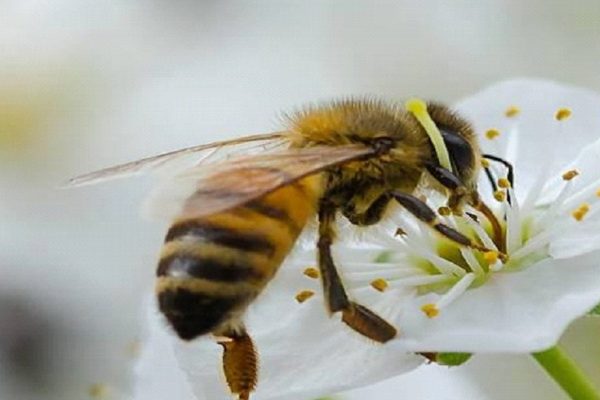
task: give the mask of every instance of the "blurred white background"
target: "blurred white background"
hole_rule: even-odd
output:
[[[165,226],[140,219],[137,209],[152,181],[139,179],[67,191],[56,189],[67,177],[108,165],[201,142],[276,129],[278,113],[309,102],[358,93],[398,99],[415,96],[453,102],[495,81],[516,76],[548,78],[600,91],[600,1],[432,1],[175,1],[0,0],[0,399],[85,399],[92,395],[108,399],[126,398],[130,388],[131,368],[143,330],[143,298],[151,290],[156,258]],[[426,367],[409,376],[337,396],[341,399],[441,398],[530,399],[524,392],[535,382],[540,398],[560,398],[560,393],[526,357],[479,357],[458,370]],[[600,359],[600,351],[587,331],[600,329],[599,321],[584,321],[569,332],[566,345],[591,373],[600,378],[599,366],[585,360]]]

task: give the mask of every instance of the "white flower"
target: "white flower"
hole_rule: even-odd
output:
[[[485,178],[480,183],[480,192],[507,232],[503,241],[494,240],[484,216],[470,208],[464,217],[448,216],[439,218],[464,233],[478,239],[487,247],[504,246],[508,259],[505,264],[490,254],[453,247],[405,212],[394,213],[387,222],[363,235],[363,239],[353,244],[346,241],[335,246],[334,254],[351,296],[392,322],[399,330],[398,338],[383,346],[370,343],[344,326],[337,317],[328,318],[324,310],[319,282],[306,276],[302,271],[316,262],[313,250],[302,251],[290,258],[263,296],[249,311],[248,328],[257,343],[261,361],[260,382],[253,399],[304,399],[363,385],[411,370],[421,362],[420,357],[409,355],[416,352],[499,352],[528,353],[545,349],[555,344],[568,325],[600,302],[600,266],[596,261],[600,254],[600,199],[597,192],[600,187],[600,141],[600,95],[545,82],[521,80],[499,84],[459,104],[456,108],[474,123],[485,152],[503,157],[515,164],[515,185],[494,196]],[[186,373],[191,391],[207,398],[224,398],[227,392],[220,376],[220,348],[208,340],[199,340],[188,344],[173,340],[178,365],[169,365],[171,373],[180,367]],[[427,201],[434,209],[445,204],[442,196],[426,192]],[[295,302],[295,294],[307,289],[317,294],[303,303]],[[495,179],[507,177],[507,169],[493,162],[492,169]],[[142,377],[152,372],[153,366],[142,363],[137,370]],[[147,351],[158,351],[151,342]],[[398,226],[405,234],[395,236]]]

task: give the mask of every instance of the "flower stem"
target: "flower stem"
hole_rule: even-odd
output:
[[[573,400],[600,400],[600,393],[593,385],[573,360],[559,347],[555,346],[547,350],[537,353],[531,354],[535,359],[544,369],[561,387]]]

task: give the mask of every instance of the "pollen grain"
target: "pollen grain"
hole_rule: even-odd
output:
[[[510,105],[505,111],[504,115],[509,118],[511,118],[515,117],[519,115],[521,111],[520,108],[514,105]]]
[[[304,275],[312,279],[316,279],[319,278],[319,272],[316,268],[312,267],[307,267],[303,272]]]
[[[370,284],[374,289],[380,291],[378,292],[383,292],[389,287],[389,283],[384,279],[383,278],[379,278],[374,280],[370,283]]]
[[[314,296],[315,292],[310,290],[301,290],[295,297],[295,298],[298,303],[302,303]]]
[[[429,318],[434,318],[438,316],[440,311],[438,307],[435,304],[429,303],[422,306],[421,307],[421,311],[425,313],[425,315]]]

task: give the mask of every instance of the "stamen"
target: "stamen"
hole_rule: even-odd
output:
[[[475,232],[484,245],[486,247],[492,250],[498,250],[493,240],[489,236],[485,230],[476,222],[469,218],[463,218],[467,223]]]
[[[498,262],[499,260],[498,253],[494,251],[487,251],[489,252],[485,252],[483,255],[484,260],[489,264],[494,264]]]
[[[497,183],[500,188],[506,189],[510,187],[511,187],[510,181],[506,178],[500,178]]]
[[[468,289],[476,277],[474,273],[468,273],[463,277],[445,294],[434,304],[426,304],[421,307],[421,310],[430,318],[437,316],[442,309],[450,304],[454,301]]]
[[[589,211],[591,206],[587,203],[582,203],[577,209],[572,212],[572,216],[578,221],[581,221]]]
[[[438,211],[439,215],[444,216],[450,216],[452,213],[451,209],[449,207],[445,206],[442,206],[438,208]]]
[[[390,281],[393,281],[395,287],[415,287],[428,285],[441,283],[445,283],[453,279],[451,275],[441,274],[436,274],[434,275],[425,275],[410,277],[399,279],[390,279]]]
[[[298,303],[302,303],[314,296],[315,292],[310,290],[303,290],[296,294],[295,298]]]
[[[577,170],[573,169],[566,172],[562,175],[562,179],[566,181],[569,181],[579,175],[579,173]]]
[[[421,310],[425,313],[428,318],[434,318],[438,316],[439,314],[439,310],[435,304],[429,303],[430,304],[425,304],[421,306]]]
[[[427,133],[433,145],[439,162],[441,166],[452,172],[452,168],[448,151],[442,136],[439,130],[432,119],[427,110],[427,105],[422,99],[409,99],[405,104],[405,108],[412,113]]]
[[[481,164],[482,168],[489,168],[491,164],[490,163],[487,159],[483,158],[481,160]]]
[[[501,253],[505,251],[505,243],[504,236],[501,225],[496,216],[488,206],[482,201],[481,201],[476,205],[476,209],[482,213],[488,220],[491,223],[494,234],[494,243],[495,245],[493,249],[499,249]],[[486,243],[486,247],[489,247]]]
[[[445,307],[455,300],[469,288],[471,284],[475,279],[475,274],[469,273],[460,279],[447,293],[443,295],[437,303],[438,308],[441,309]]]
[[[496,200],[501,203],[505,201],[506,199],[506,194],[504,191],[500,190],[496,190],[493,195],[495,199]]]
[[[317,279],[319,276],[319,272],[316,268],[312,267],[307,267],[303,272],[304,275],[312,279]]]
[[[555,119],[559,121],[561,121],[567,119],[571,116],[572,112],[569,108],[561,108],[557,110],[555,114]]]
[[[493,129],[488,129],[485,133],[486,138],[490,140],[492,140],[500,136],[500,132],[498,129],[492,128]]]
[[[497,272],[497,271],[501,270],[503,265],[500,261],[500,257],[498,253],[492,251],[484,253],[484,259],[488,264],[490,272],[491,271]]]
[[[520,108],[514,105],[511,105],[506,109],[504,114],[505,114],[506,117],[511,118],[516,117],[520,112],[521,111]]]
[[[371,284],[372,287],[380,292],[384,292],[388,287],[389,286],[388,282],[384,279],[383,278],[379,278],[372,281]]]

